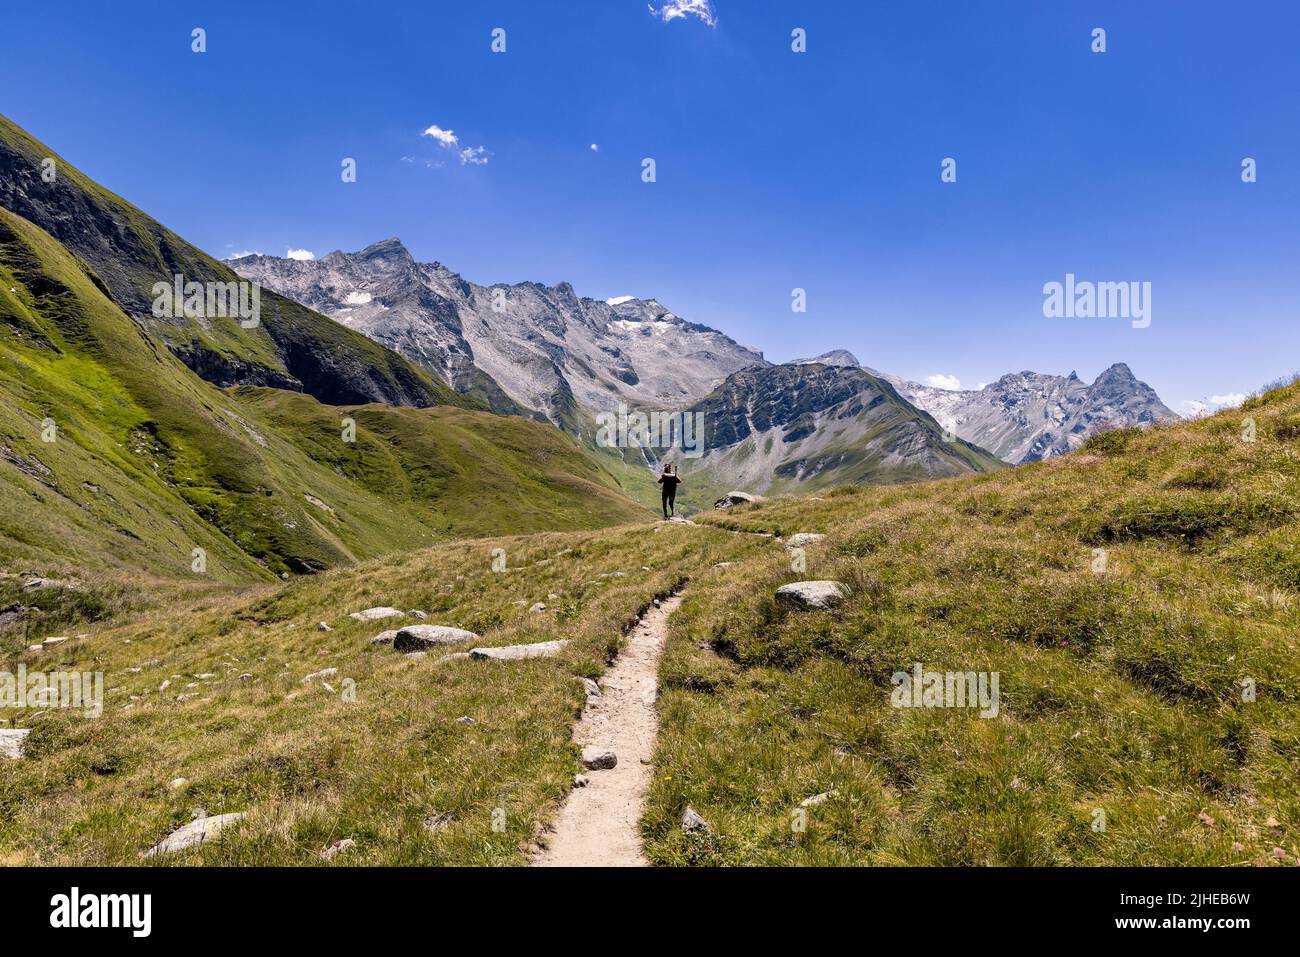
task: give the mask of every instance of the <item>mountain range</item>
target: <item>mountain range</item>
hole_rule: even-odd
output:
[[[1143,426],[1179,418],[1146,383],[1139,381],[1125,363],[1116,363],[1101,373],[1091,385],[1084,383],[1073,371],[1065,377],[1028,371],[1008,374],[976,390],[944,389],[918,383],[887,373],[867,370],[892,384],[908,401],[932,415],[945,429],[1014,465],[1064,455],[1079,447],[1091,435],[1112,429]],[[837,350],[798,363],[821,363],[861,369],[858,359],[845,350]]]
[[[440,263],[419,263],[395,237],[350,254],[338,250],[313,261],[253,254],[230,261],[235,271],[371,337],[498,412],[543,418],[595,446],[597,419],[623,405],[645,412],[663,410],[706,416],[708,437],[700,457],[683,460],[684,471],[707,479],[696,491],[703,499],[724,486],[760,491],[844,482],[885,482],[949,475],[1065,454],[1098,430],[1163,421],[1175,415],[1121,363],[1114,366],[1089,387],[1077,378],[1027,372],[1009,375],[980,390],[941,390],[865,367],[845,349],[777,366],[716,329],[680,318],[655,299],[579,297],[570,284],[517,283],[487,286],[470,282]],[[619,449],[622,459],[643,465],[669,453],[663,449]],[[979,449],[954,449],[947,433]],[[898,421],[886,426],[879,417],[886,412]]]

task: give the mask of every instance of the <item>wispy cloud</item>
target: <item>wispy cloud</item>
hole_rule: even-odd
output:
[[[309,250],[289,248],[286,253],[287,258],[294,260],[306,261],[315,259],[315,254]]]
[[[1196,417],[1229,408],[1233,408],[1242,404],[1249,396],[1244,393],[1224,393],[1226,394],[1213,395],[1197,400],[1184,400],[1179,406],[1186,417]]]
[[[429,137],[436,141],[442,148],[456,151],[461,164],[481,166],[486,165],[493,154],[482,146],[470,146],[462,147],[459,138],[452,129],[444,129],[436,124],[432,124],[420,135]]]
[[[960,380],[956,376],[945,374],[933,374],[926,377],[926,384],[932,387],[948,390],[961,390],[961,385]]]
[[[648,4],[649,13],[666,23],[679,18],[683,19],[690,15],[696,17],[710,27],[715,27],[717,22],[716,14],[711,0],[668,0],[657,9],[653,4]]]
[[[244,251],[235,252],[231,253],[224,257],[227,260],[232,260],[255,255],[262,255],[261,251],[244,250]]]

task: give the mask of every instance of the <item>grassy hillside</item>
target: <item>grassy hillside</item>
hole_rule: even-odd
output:
[[[427,372],[362,335],[275,293],[262,291],[260,325],[249,329],[232,319],[154,318],[152,286],[181,274],[186,281],[231,283],[239,278],[227,265],[202,252],[125,200],[102,187],[8,119],[0,115],[0,205],[45,230],[96,273],[107,293],[198,375],[218,385],[247,384],[302,390],[325,402],[340,404],[373,402],[421,406],[444,404],[478,407],[476,401],[463,398]],[[45,169],[53,171],[53,181],[46,181]]]
[[[122,311],[95,274],[43,230],[0,208],[0,484],[7,504],[0,521],[0,566],[49,571],[64,567],[229,581],[316,570],[459,536],[609,525],[645,514],[620,493],[613,475],[548,425],[456,408],[329,407],[304,394],[257,388],[219,390],[194,375],[142,325]],[[202,576],[192,571],[194,548],[207,554]],[[344,442],[344,418],[356,421],[355,442]]]
[[[583,695],[575,676],[598,676],[626,625],[651,598],[684,583],[687,602],[676,616],[660,675],[660,740],[644,828],[652,858],[663,864],[1295,864],[1300,813],[1300,669],[1296,637],[1300,623],[1300,386],[1291,385],[1209,420],[1097,437],[1078,455],[997,473],[893,488],[846,488],[702,516],[703,525],[664,524],[453,543],[290,582],[171,597],[113,627],[68,625],[87,636],[35,653],[6,638],[4,664],[105,670],[108,707],[99,720],[58,711],[9,713],[16,726],[32,728],[27,757],[0,763],[0,845],[5,863],[127,863],[202,807],[209,814],[246,810],[251,816],[217,843],[172,859],[177,863],[314,864],[326,843],[350,836],[359,843],[340,864],[517,863],[568,788],[578,763],[568,732]],[[410,657],[367,643],[386,623],[359,624],[346,613],[376,604],[426,610],[432,622],[474,629],[485,645],[572,638],[560,657],[513,663]],[[892,708],[891,675],[920,663],[928,670],[999,673],[998,717],[956,708]],[[834,611],[791,612],[771,600],[779,584],[808,578],[844,581],[850,596]],[[806,552],[807,570],[796,572],[776,535],[825,532]],[[678,825],[688,804],[708,821],[709,833],[684,834]],[[490,570],[495,548],[506,553],[507,571]],[[1254,420],[1256,442],[1242,441],[1244,419]],[[343,700],[344,680],[355,682],[356,701]]]
[[[807,548],[807,570],[796,574],[779,548],[734,570],[715,588],[693,590],[678,617],[662,671],[661,733],[654,790],[645,825],[653,857],[663,863],[1128,865],[1296,863],[1300,818],[1300,599],[1300,386],[1291,384],[1205,421],[1097,436],[1079,454],[990,475],[892,489],[838,489],[821,496],[748,506],[704,520],[739,531],[822,532],[828,537]],[[995,720],[965,709],[891,707],[892,676],[920,662],[927,671],[999,672],[1001,707]],[[798,578],[846,582],[851,597],[832,612],[790,612],[773,603],[774,588]],[[685,836],[676,825],[688,803],[713,826],[708,837]],[[831,797],[804,810],[803,831],[795,826],[801,801],[829,791]],[[1256,442],[1242,441],[1251,419]]]
[[[329,842],[350,837],[359,843],[338,864],[520,864],[536,830],[570,786],[577,762],[569,727],[584,698],[579,676],[597,677],[625,628],[650,601],[688,578],[701,586],[724,571],[710,566],[759,548],[757,541],[716,530],[667,525],[450,543],[396,559],[134,613],[129,622],[41,652],[20,651],[12,639],[3,641],[3,667],[102,669],[109,692],[102,718],[38,708],[4,714],[32,732],[22,761],[0,760],[0,864],[138,864],[140,853],[203,809],[210,815],[245,810],[251,817],[216,843],[165,861],[171,863],[312,865]],[[572,642],[558,658],[505,662],[410,657],[368,642],[380,630],[418,621],[361,623],[347,613],[381,604],[426,611],[429,622],[473,629],[487,646],[566,638]],[[492,571],[493,549],[504,550],[506,569]],[[330,667],[338,671],[308,683],[303,678]],[[527,610],[538,600],[549,605],[544,613]]]

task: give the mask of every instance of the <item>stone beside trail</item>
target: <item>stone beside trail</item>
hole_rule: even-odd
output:
[[[784,547],[790,550],[803,547],[821,540],[825,538],[824,534],[816,533],[808,533],[798,533],[792,536],[784,542]]]
[[[764,500],[761,496],[757,496],[741,491],[732,491],[714,502],[714,509],[725,509],[737,505],[751,503]]]
[[[520,660],[541,657],[549,657],[557,654],[569,643],[567,639],[556,640],[536,643],[470,649],[469,657],[476,659],[503,660]]]
[[[778,588],[775,596],[778,604],[803,610],[820,610],[832,608],[840,603],[846,595],[846,587],[838,581],[821,580],[791,583]]]
[[[246,817],[244,811],[199,818],[180,828],[162,841],[144,853],[144,857],[152,857],[184,850],[206,842],[216,837],[223,828]]]
[[[399,652],[413,652],[426,650],[439,645],[456,644],[480,640],[480,635],[467,630],[453,627],[437,625],[411,625],[397,630],[393,639],[394,649]]]

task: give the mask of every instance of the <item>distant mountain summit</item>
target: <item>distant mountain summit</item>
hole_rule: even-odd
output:
[[[843,484],[882,484],[913,481],[998,469],[1003,464],[984,450],[946,433],[933,418],[904,399],[888,382],[856,366],[814,361],[741,369],[688,412],[704,423],[704,454],[698,459],[670,456],[682,463],[689,485],[702,486],[707,496],[726,491],[723,486],[763,492]]]
[[[946,428],[1015,465],[1070,453],[1091,435],[1116,428],[1142,426],[1179,417],[1163,403],[1151,387],[1137,379],[1125,363],[1115,363],[1088,385],[1073,372],[1064,377],[1027,371],[1009,374],[978,390],[944,390],[882,373],[908,400],[931,414]]]
[[[480,398],[496,411],[540,416],[573,432],[582,432],[589,416],[615,408],[620,401],[643,408],[680,409],[703,398],[735,370],[766,363],[761,353],[739,344],[717,330],[679,318],[659,301],[622,296],[603,301],[579,296],[568,282],[552,286],[531,282],[484,286],[470,282],[439,263],[419,263],[395,237],[353,253],[334,252],[315,260],[303,261],[256,255],[231,261],[237,272],[336,319],[435,373],[462,393]]]

